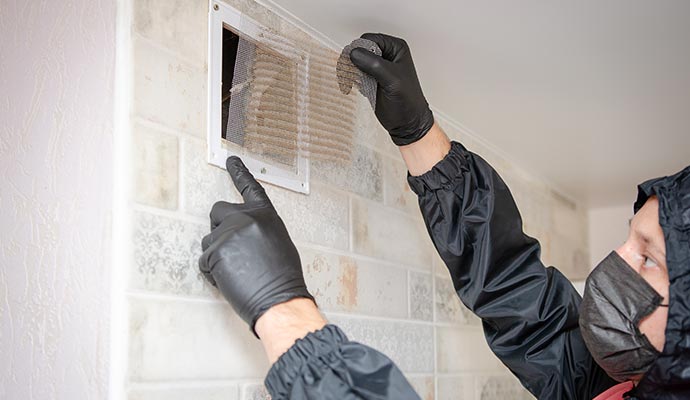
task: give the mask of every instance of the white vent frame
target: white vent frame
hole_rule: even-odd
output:
[[[309,160],[299,151],[297,155],[296,172],[266,162],[260,159],[253,157],[249,153],[240,151],[240,147],[227,140],[222,139],[221,123],[222,119],[221,101],[222,81],[222,44],[223,30],[225,25],[246,37],[260,42],[259,35],[267,29],[238,10],[224,3],[212,0],[209,4],[208,81],[207,131],[208,155],[208,163],[225,169],[226,159],[230,156],[235,155],[240,156],[247,167],[257,179],[269,183],[300,193],[308,194],[310,189],[309,184]],[[290,58],[294,58],[296,53],[304,62],[296,64],[298,68],[305,68],[299,75],[305,80],[298,83],[306,88],[308,83],[308,54],[300,54],[296,47],[293,54],[286,54],[282,49],[267,47]],[[301,117],[298,124],[298,138],[305,138],[306,121]],[[306,97],[297,101],[301,116],[306,115]]]

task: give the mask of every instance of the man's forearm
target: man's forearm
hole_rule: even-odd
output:
[[[412,176],[419,176],[430,170],[449,153],[451,146],[450,141],[436,121],[426,135],[419,140],[411,144],[398,147],[409,171]]]
[[[297,339],[303,338],[309,333],[323,328],[327,323],[312,300],[305,298],[297,298],[273,306],[256,321],[255,329],[263,345],[270,363],[272,364],[295,343]]]

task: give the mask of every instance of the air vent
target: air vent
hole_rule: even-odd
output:
[[[309,190],[309,165],[307,156],[308,138],[306,118],[308,54],[286,38],[278,37],[268,29],[235,9],[223,3],[211,3],[209,19],[209,78],[208,133],[209,162],[223,168],[228,155],[239,155],[258,179],[306,194]]]

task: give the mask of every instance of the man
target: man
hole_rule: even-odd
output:
[[[451,143],[435,121],[421,90],[407,43],[400,39],[380,34],[366,34],[362,37],[376,42],[382,50],[382,57],[357,48],[350,53],[353,63],[378,81],[376,116],[398,146],[410,172],[409,184],[417,196],[428,231],[450,274],[456,290],[463,303],[482,319],[486,338],[492,350],[535,396],[541,399],[690,399],[690,284],[690,167],[670,177],[652,180],[640,185],[628,240],[594,269],[587,282],[583,301],[560,271],[541,264],[539,242],[523,233],[520,215],[506,185],[491,166],[456,142]],[[361,344],[350,342],[339,328],[324,321],[304,283],[299,257],[285,228],[264,191],[237,157],[227,161],[228,172],[243,196],[245,204],[216,203],[211,212],[212,232],[204,238],[200,269],[216,285],[263,343],[272,365],[265,383],[274,399],[405,399],[418,397],[398,369],[385,355]]]

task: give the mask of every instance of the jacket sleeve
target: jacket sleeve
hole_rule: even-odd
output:
[[[419,400],[419,397],[396,365],[382,353],[360,343],[349,341],[343,332],[336,325],[326,325],[323,329],[309,334],[298,341],[273,364],[265,380],[265,384],[273,400],[331,399],[335,400],[374,399]]]
[[[486,340],[492,350],[532,394],[541,399],[590,399],[615,384],[593,360],[582,339],[578,324],[578,310],[581,298],[569,281],[554,267],[545,268],[540,259],[540,246],[537,240],[526,235],[522,230],[522,221],[509,189],[492,167],[480,157],[468,151],[457,142],[452,142],[450,153],[430,171],[419,177],[408,176],[409,185],[419,197],[419,203],[427,229],[437,250],[448,268],[454,287],[463,303],[482,319]]]

